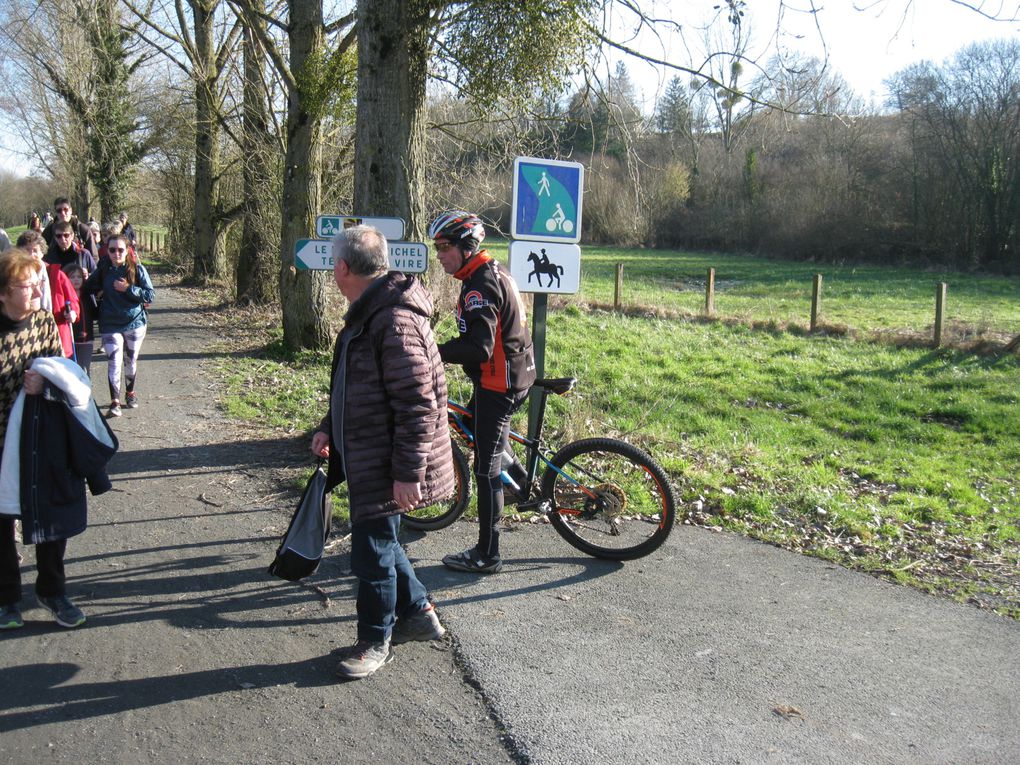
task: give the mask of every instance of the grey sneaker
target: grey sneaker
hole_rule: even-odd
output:
[[[52,613],[57,624],[68,629],[78,627],[86,621],[84,613],[65,596],[56,596],[54,597],[38,597],[39,604]]]
[[[359,641],[350,648],[347,656],[339,663],[336,672],[339,677],[345,679],[361,679],[370,675],[393,659],[393,654],[389,641],[374,643],[366,641]]]
[[[412,615],[397,619],[391,637],[391,642],[396,645],[413,641],[428,641],[441,639],[446,631],[439,620],[433,605],[429,604],[425,609],[416,611]]]
[[[126,394],[126,407],[130,409],[134,409],[138,408],[138,401],[137,394],[133,391],[131,391]]]
[[[24,626],[24,622],[18,606],[14,604],[4,606],[0,607],[0,630],[13,629],[19,628]]]
[[[122,413],[121,407],[119,403],[115,401],[111,403],[108,412],[108,416],[112,418],[113,417],[120,417]]]
[[[444,565],[454,570],[472,573],[498,573],[502,568],[502,563],[499,557],[486,558],[479,555],[476,550],[473,548],[462,552],[448,555],[441,559]]]

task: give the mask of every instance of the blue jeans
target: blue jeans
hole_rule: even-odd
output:
[[[400,514],[358,522],[352,526],[351,547],[351,571],[359,580],[356,605],[358,617],[357,637],[359,641],[382,642],[390,637],[397,614],[409,613],[427,607],[427,591],[418,579],[403,549],[397,540],[400,524]]]

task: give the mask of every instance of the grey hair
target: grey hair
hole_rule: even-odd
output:
[[[343,230],[332,239],[333,255],[334,261],[344,260],[353,274],[364,277],[374,277],[382,275],[390,270],[388,244],[384,235],[376,228],[365,225],[357,225]]]

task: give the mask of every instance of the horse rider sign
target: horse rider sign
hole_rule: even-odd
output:
[[[560,294],[573,294],[578,291],[580,278],[580,247],[575,244],[529,241],[512,241],[509,245],[509,270],[521,292]]]

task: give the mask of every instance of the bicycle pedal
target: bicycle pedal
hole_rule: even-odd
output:
[[[518,504],[518,511],[536,511],[547,515],[551,510],[551,506],[548,500],[539,498],[540,499],[534,499]]]

